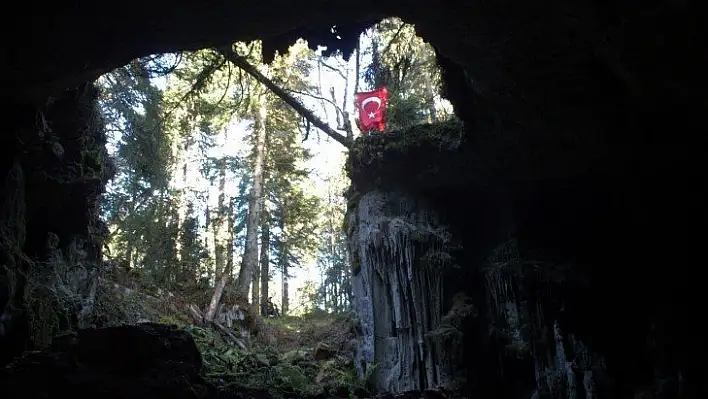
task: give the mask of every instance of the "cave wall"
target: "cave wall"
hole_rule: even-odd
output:
[[[4,185],[0,199],[2,206],[0,259],[3,267],[0,271],[2,321],[0,330],[1,360],[5,361],[27,348],[47,344],[56,333],[80,326],[88,328],[96,296],[97,277],[102,256],[102,245],[109,232],[100,218],[100,197],[113,170],[105,146],[106,140],[103,123],[96,102],[98,91],[89,83],[78,89],[66,92],[41,107],[26,105],[10,109],[7,132],[2,136],[0,173],[4,178]]]
[[[443,268],[451,259],[446,251],[448,236],[437,220],[435,213],[413,197],[400,192],[369,191],[358,200],[356,211],[349,213],[350,247],[357,266],[352,284],[362,333],[356,364],[360,376],[371,374],[378,392],[404,392],[454,384],[454,371],[447,368],[453,364],[447,358],[452,345],[449,339],[432,339],[428,337],[440,324],[443,308]]]
[[[599,172],[535,180],[499,180],[471,160],[468,139],[479,125],[469,127],[453,121],[394,133],[360,137],[350,153],[348,168],[353,181],[347,221],[355,270],[356,303],[363,326],[360,361],[374,366],[374,382],[379,390],[448,387],[462,387],[466,396],[516,398],[531,397],[617,398],[650,395],[657,398],[702,397],[706,368],[698,365],[706,352],[697,315],[702,308],[699,291],[677,292],[694,282],[678,282],[662,268],[650,267],[650,259],[662,249],[647,253],[644,240],[654,239],[657,229],[649,229],[636,212],[637,202],[625,200],[636,194],[634,185],[619,185],[614,175]],[[418,245],[404,239],[432,228],[443,230],[449,245],[434,245],[450,256],[447,262],[433,267],[435,278],[431,278]],[[403,312],[409,320],[428,320],[420,328],[423,344],[396,331],[401,319],[397,312]],[[409,281],[435,281],[439,278],[442,284],[417,300],[400,289]],[[400,367],[406,366],[415,378],[397,386]],[[434,379],[425,379],[426,366],[441,370]],[[412,350],[418,345],[431,350],[430,355]],[[444,342],[435,341],[441,331],[446,331]]]

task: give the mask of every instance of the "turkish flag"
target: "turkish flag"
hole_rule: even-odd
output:
[[[376,129],[381,132],[384,130],[384,120],[387,98],[387,91],[384,86],[373,91],[355,93],[355,104],[359,111],[359,124],[360,130],[365,131]]]

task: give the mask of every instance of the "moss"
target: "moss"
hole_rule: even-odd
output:
[[[372,134],[359,137],[350,152],[347,164],[347,170],[358,192],[365,192],[375,188],[400,189],[415,190],[438,187],[442,185],[456,184],[466,178],[461,166],[464,162],[459,150],[464,137],[464,127],[457,119],[438,123],[418,125],[405,130],[397,131],[386,134]],[[349,200],[355,200],[352,195]]]
[[[349,337],[341,334],[348,329],[342,319],[331,315],[314,315],[305,318],[287,317],[264,320],[267,332],[277,336],[277,346],[262,345],[257,339],[247,350],[232,346],[217,330],[189,325],[181,328],[192,335],[202,355],[203,361],[202,375],[225,396],[248,394],[252,397],[286,398],[319,396],[332,398],[349,397],[356,392],[363,392],[363,383],[357,378],[352,360],[343,355],[340,347]]]

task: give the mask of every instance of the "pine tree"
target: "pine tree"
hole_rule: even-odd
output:
[[[388,18],[377,24],[373,30],[370,48],[371,62],[364,72],[365,82],[372,88],[387,86],[389,96],[386,114],[387,130],[397,130],[428,122],[435,122],[449,117],[445,109],[437,104],[441,99],[439,94],[440,80],[440,73],[433,48],[417,36],[413,25],[408,24],[397,18]]]
[[[169,168],[171,164],[170,143],[161,126],[162,94],[150,81],[151,73],[155,63],[153,59],[139,59],[104,76],[99,82],[102,88],[101,107],[116,148],[114,155],[118,171],[116,178],[109,187],[104,207],[107,219],[113,230],[111,256],[121,258],[126,269],[138,269],[150,284],[176,284],[178,272],[174,267],[176,255],[175,249],[176,227],[174,220],[174,205],[168,189]],[[157,218],[161,223],[154,223]]]
[[[281,312],[286,315],[289,310],[289,279],[294,268],[300,266],[311,257],[314,251],[317,226],[316,222],[319,211],[319,200],[312,194],[308,193],[306,183],[310,179],[304,167],[305,162],[311,158],[311,154],[303,148],[299,138],[301,120],[297,112],[279,97],[273,95],[271,105],[276,117],[272,119],[272,129],[281,133],[273,137],[273,152],[271,165],[271,205],[273,209],[273,222],[279,228],[271,233],[274,263],[281,276]],[[300,41],[291,47],[287,55],[279,58],[275,66],[274,80],[281,86],[295,92],[311,92],[315,89],[307,83],[306,77],[311,71],[311,53],[304,42]]]
[[[348,310],[352,302],[351,271],[347,246],[347,239],[344,229],[343,221],[346,210],[346,203],[342,194],[345,188],[346,180],[342,172],[327,177],[325,181],[328,187],[322,214],[323,220],[318,249],[318,264],[322,278],[317,294],[317,300],[326,311],[338,313]]]

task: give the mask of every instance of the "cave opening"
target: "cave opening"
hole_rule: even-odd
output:
[[[447,99],[452,103],[465,132],[452,142],[426,138],[417,149],[404,142],[404,151],[383,147],[388,165],[407,171],[392,179],[378,172],[376,162],[350,175],[358,190],[350,199],[353,214],[361,215],[360,198],[374,199],[372,192],[406,191],[406,201],[420,204],[413,213],[438,214],[461,249],[454,249],[458,270],[445,269],[444,310],[463,309],[462,327],[473,345],[464,346],[471,368],[450,373],[467,377],[471,392],[500,393],[504,379],[484,377],[499,372],[474,363],[471,349],[489,344],[488,326],[500,340],[488,347],[486,360],[501,354],[509,368],[512,356],[521,355],[525,379],[520,390],[546,396],[575,385],[579,397],[631,397],[646,393],[661,397],[699,397],[706,392],[700,360],[706,350],[700,327],[701,279],[692,278],[705,234],[694,227],[704,219],[704,141],[694,126],[701,126],[705,105],[705,62],[697,57],[706,43],[694,4],[588,5],[581,2],[536,4],[447,1],[439,7],[392,1],[334,5],[327,1],[311,0],[287,11],[270,0],[248,5],[222,1],[207,9],[177,1],[166,13],[163,2],[131,3],[141,13],[111,13],[88,1],[68,11],[49,6],[41,12],[24,8],[10,24],[2,66],[3,104],[8,112],[8,133],[1,137],[2,211],[2,355],[8,360],[34,340],[48,340],[59,324],[42,331],[28,331],[15,321],[26,317],[23,300],[43,294],[21,282],[29,277],[47,283],[59,278],[50,265],[82,264],[61,277],[64,287],[91,292],[84,279],[94,271],[87,260],[98,260],[107,233],[96,217],[103,211],[96,200],[115,170],[107,160],[105,132],[95,130],[98,94],[88,82],[120,65],[146,66],[129,60],[152,54],[220,47],[237,39],[265,38],[263,49],[285,49],[300,37],[332,47],[356,48],[350,38],[385,15],[400,15],[434,46]],[[153,190],[146,190],[154,216],[170,209]],[[164,143],[148,140],[147,154],[159,154]],[[515,275],[500,266],[511,259],[519,266]],[[181,273],[177,269],[160,277],[174,284]],[[348,301],[334,289],[328,295],[339,305]],[[393,340],[377,353],[395,353]],[[187,255],[201,263],[203,254],[196,250]],[[380,149],[371,139],[361,149]],[[396,212],[383,215],[390,220],[403,220]],[[163,220],[186,221],[179,213]],[[504,391],[503,397],[519,397],[519,392]],[[384,372],[378,382],[396,380]],[[439,377],[441,370],[418,370]],[[441,128],[459,131],[461,127],[447,124]],[[152,173],[136,161],[139,172]],[[436,362],[417,361],[422,368]],[[132,241],[144,246],[143,235]],[[55,320],[50,311],[39,316]],[[201,282],[213,284],[214,275]]]

